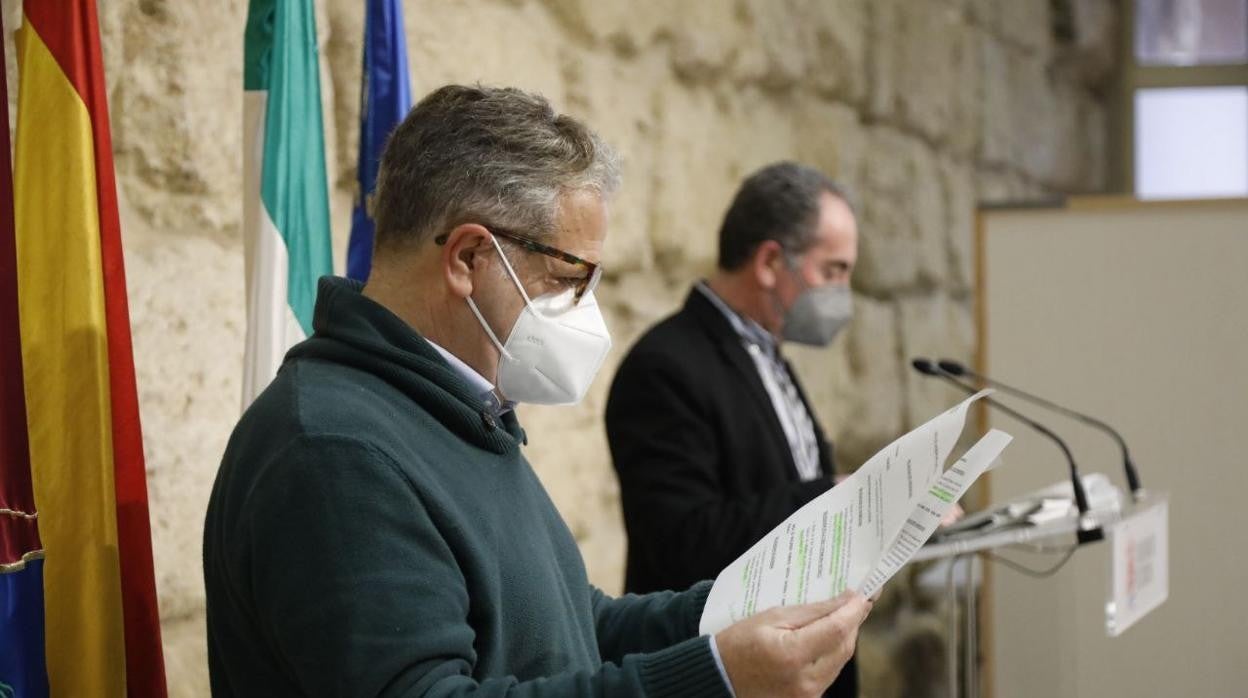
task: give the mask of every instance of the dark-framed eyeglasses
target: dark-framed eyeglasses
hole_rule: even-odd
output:
[[[495,226],[482,225],[492,234],[508,240],[531,252],[539,253],[570,264],[585,268],[586,275],[576,280],[574,288],[574,303],[578,304],[585,295],[596,289],[601,279],[603,271],[602,265],[588,261],[557,248],[540,243],[527,236]],[[434,238],[435,245],[444,245],[450,236],[448,232]]]

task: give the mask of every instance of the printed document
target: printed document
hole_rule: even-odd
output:
[[[896,440],[865,463],[852,476],[802,507],[719,574],[707,599],[699,627],[702,634],[714,633],[741,619],[768,608],[833,599],[848,587],[873,596],[933,534],[942,518],[978,476],[992,465],[1013,438],[1004,432],[992,429],[948,469],[943,468],[962,432],[970,405],[992,391],[985,389]]]

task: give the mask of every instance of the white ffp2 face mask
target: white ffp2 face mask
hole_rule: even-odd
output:
[[[572,300],[573,290],[530,299],[496,240],[491,237],[509,276],[525,301],[525,307],[518,317],[505,343],[501,343],[471,298],[466,299],[470,308],[500,353],[497,382],[500,393],[507,399],[530,404],[557,405],[575,404],[582,400],[603,362],[611,346],[610,336],[592,291],[587,292],[577,305]]]

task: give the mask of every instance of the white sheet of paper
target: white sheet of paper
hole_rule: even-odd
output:
[[[1168,599],[1168,500],[1163,498],[1139,508],[1110,529],[1112,597],[1107,604],[1107,632],[1110,637],[1117,637]]]
[[[940,520],[976,478],[995,461],[1012,437],[1002,431],[990,431],[946,472],[943,467],[963,429],[970,404],[992,391],[985,390],[967,399],[893,442],[866,462],[852,476],[802,507],[719,574],[707,599],[700,624],[701,634],[715,633],[737,621],[768,608],[832,599],[849,587],[871,596],[895,573],[932,534]]]

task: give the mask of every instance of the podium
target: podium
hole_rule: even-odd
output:
[[[959,696],[958,620],[961,615],[954,578],[959,562],[967,562],[962,585],[965,613],[965,637],[962,646],[962,666],[965,670],[966,697],[978,696],[977,563],[979,555],[1000,551],[1045,552],[1063,555],[1054,567],[1032,576],[1042,577],[1055,572],[1083,547],[1110,546],[1110,583],[1105,607],[1107,635],[1116,637],[1164,602],[1168,595],[1168,519],[1169,497],[1166,492],[1143,492],[1137,500],[1121,500],[1117,506],[1090,510],[1081,520],[1071,504],[1068,515],[1038,524],[1019,522],[1004,526],[987,526],[982,530],[934,538],[914,555],[911,562],[948,561],[946,588],[950,604],[950,622],[947,640],[950,696]],[[1103,541],[1081,544],[1076,537],[1080,527],[1099,528],[1105,533]]]

